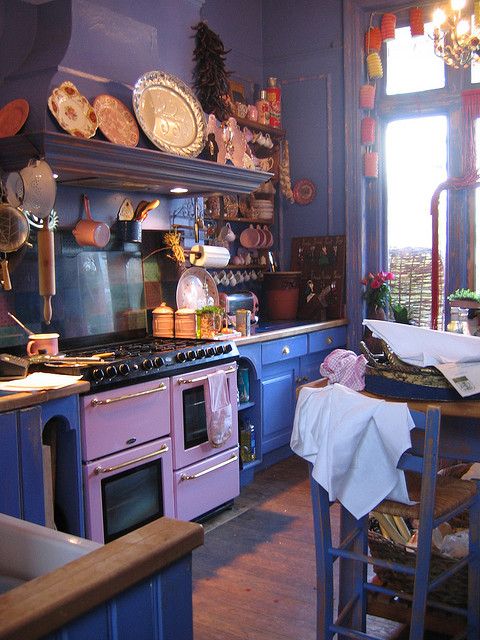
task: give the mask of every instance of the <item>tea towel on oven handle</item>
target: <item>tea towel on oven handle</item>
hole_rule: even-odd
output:
[[[229,395],[227,376],[224,371],[220,370],[208,376],[208,380],[210,400],[210,412],[207,422],[207,433],[210,444],[214,447],[219,447],[232,435],[232,408]]]

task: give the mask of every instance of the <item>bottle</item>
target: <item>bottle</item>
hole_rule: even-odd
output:
[[[256,458],[256,443],[255,428],[253,424],[249,421],[248,420],[248,425],[250,432],[250,461],[254,461]]]
[[[266,91],[267,99],[269,103],[270,107],[270,115],[269,122],[270,126],[275,127],[280,127],[281,121],[281,88],[277,86],[277,79],[274,77],[268,77],[268,87]]]
[[[260,98],[257,100],[256,105],[258,113],[258,123],[266,125],[270,125],[270,104],[267,99],[267,94],[266,90],[261,90],[260,94]]]

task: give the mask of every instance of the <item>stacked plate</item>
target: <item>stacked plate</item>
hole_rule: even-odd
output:
[[[273,209],[274,211],[273,203],[269,200],[261,200],[255,199],[253,202],[254,217],[263,220],[271,220],[273,217]]]

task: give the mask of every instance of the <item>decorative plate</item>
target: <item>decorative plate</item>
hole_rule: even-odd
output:
[[[303,179],[296,182],[293,188],[293,196],[296,203],[302,205],[306,205],[311,203],[315,197],[316,193],[316,188],[313,182],[307,179]]]
[[[135,147],[138,143],[139,139],[139,130],[137,124],[133,115],[124,103],[113,96],[107,94],[103,94],[98,96],[94,99],[93,106],[98,119],[98,127],[107,140],[113,143],[131,147]]]
[[[136,117],[142,129],[149,139],[161,150],[175,155],[195,157],[201,152],[205,144],[206,136],[206,122],[202,107],[190,88],[175,76],[159,71],[152,71],[145,74],[136,82],[133,92],[133,106]]]
[[[61,127],[70,134],[77,137],[88,138],[93,137],[97,129],[98,123],[97,117],[95,111],[92,106],[84,96],[80,94],[73,82],[65,81],[58,87],[54,89],[48,100],[48,105],[51,112]]]
[[[197,310],[207,305],[219,306],[219,296],[217,287],[211,275],[204,268],[198,267],[190,267],[181,276],[177,284],[176,297],[177,308],[188,308]]]
[[[7,137],[15,135],[21,128],[24,124],[29,114],[29,105],[27,101],[23,99],[15,99],[4,106],[0,111],[0,137]]]

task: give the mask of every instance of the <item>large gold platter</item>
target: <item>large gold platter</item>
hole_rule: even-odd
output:
[[[139,78],[135,85],[133,92],[133,106],[136,117],[142,129],[149,139],[161,150],[175,155],[195,157],[201,152],[205,144],[206,122],[202,107],[190,88],[177,77],[161,71],[150,71]]]

